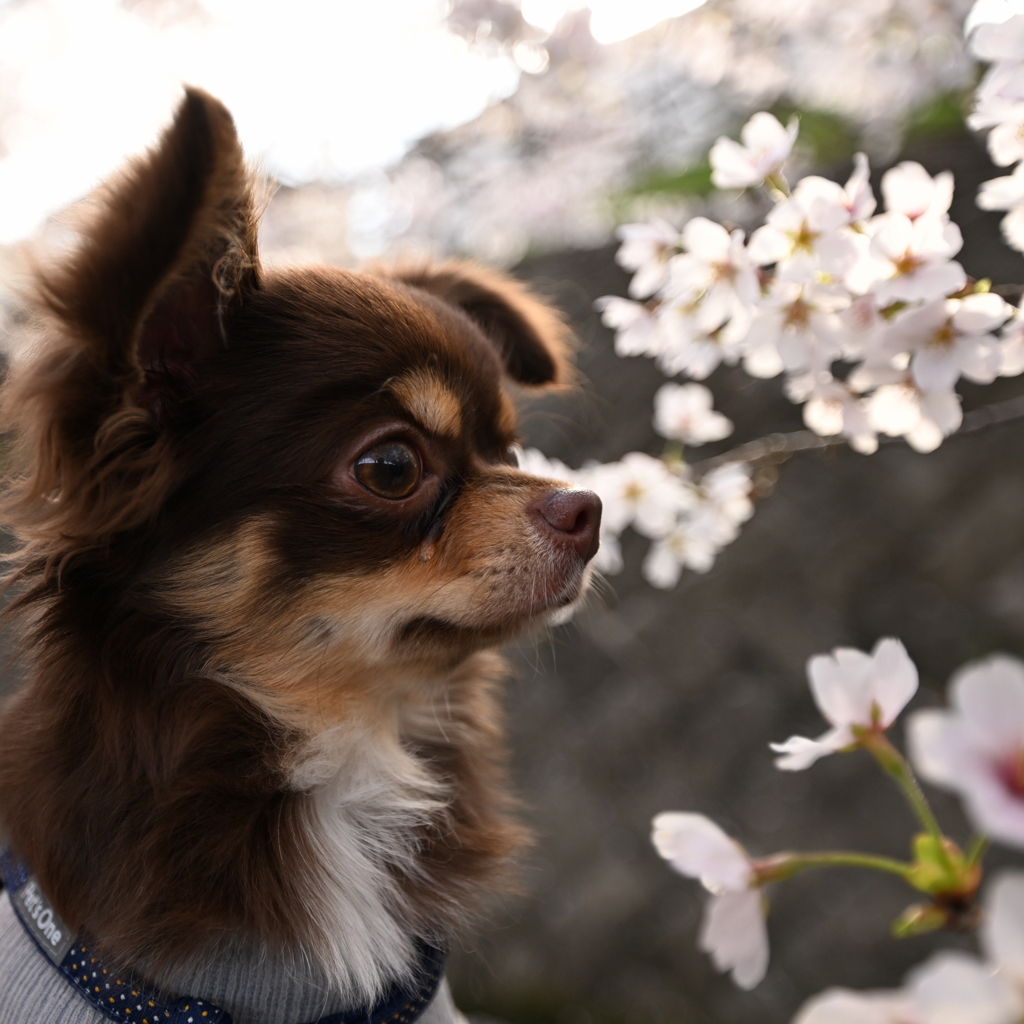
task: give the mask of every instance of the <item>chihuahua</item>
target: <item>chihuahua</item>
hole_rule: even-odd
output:
[[[275,1024],[457,1020],[442,980],[443,949],[505,883],[522,835],[505,777],[498,687],[506,670],[492,648],[565,614],[585,593],[599,536],[600,502],[593,493],[519,471],[514,454],[517,424],[511,389],[563,387],[570,377],[566,327],[555,311],[508,277],[463,262],[409,263],[354,272],[329,266],[261,267],[253,185],[228,110],[204,92],[190,88],[161,140],[92,196],[77,240],[58,261],[35,269],[33,335],[13,363],[0,399],[12,473],[2,511],[18,543],[9,577],[27,679],[6,705],[0,724],[0,823],[6,844],[1,864],[10,898],[0,905],[0,1022],[182,1021]]]

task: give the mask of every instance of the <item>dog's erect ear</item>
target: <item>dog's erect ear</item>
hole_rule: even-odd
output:
[[[472,319],[497,346],[509,376],[523,385],[538,386],[567,383],[569,376],[569,365],[566,355],[571,332],[554,310],[532,294],[521,284],[506,275],[464,262],[451,261],[434,264],[427,263],[403,264],[388,268],[375,268],[375,272],[421,289],[460,309]]]
[[[231,116],[223,105],[202,91],[190,88],[156,147],[132,163],[97,193],[98,212],[83,230],[80,248],[57,269],[40,272],[39,295],[64,330],[77,340],[95,372],[106,373],[119,394],[107,392],[108,401],[134,401],[160,422],[177,391],[191,382],[204,358],[222,344],[221,315],[229,305],[243,301],[246,290],[258,286],[255,215],[249,178]]]
[[[37,270],[36,302],[47,323],[39,345],[15,364],[3,391],[2,426],[18,433],[27,471],[11,488],[5,502],[11,521],[24,534],[40,538],[79,537],[88,544],[144,521],[157,509],[175,479],[171,423],[202,372],[204,359],[224,345],[223,315],[259,285],[253,193],[231,116],[222,104],[198,89],[190,89],[156,146],[99,189],[90,200],[77,246],[56,265]]]

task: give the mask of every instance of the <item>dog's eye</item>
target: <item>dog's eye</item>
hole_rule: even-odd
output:
[[[415,490],[421,478],[421,463],[417,453],[409,444],[394,440],[382,443],[364,453],[356,462],[354,473],[360,484],[372,493],[385,498],[396,500],[407,497]]]

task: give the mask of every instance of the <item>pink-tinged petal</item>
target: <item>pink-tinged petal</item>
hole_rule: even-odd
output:
[[[900,274],[876,286],[873,291],[879,302],[902,301],[911,302],[935,300],[959,291],[966,285],[967,277],[961,265],[955,261],[926,263],[910,273]]]
[[[1013,308],[994,292],[969,295],[960,301],[952,317],[953,326],[960,333],[977,335],[992,331],[1002,325],[1012,314]]]
[[[921,402],[922,418],[927,419],[934,423],[944,436],[948,436],[960,427],[963,416],[959,396],[951,391],[938,391],[921,394]]]
[[[958,951],[942,951],[909,973],[904,986],[919,1010],[922,1024],[1016,1024],[1024,1007],[1006,978],[995,971],[992,965],[980,962],[977,958]]]
[[[706,816],[689,812],[662,812],[653,819],[652,841],[658,853],[678,872],[688,877],[698,879],[712,892],[747,890],[751,877],[750,860],[740,846]]]
[[[919,681],[917,669],[900,640],[892,638],[879,640],[872,653],[873,671],[873,700],[881,710],[881,725],[887,729],[918,690]]]
[[[857,153],[854,157],[854,170],[847,182],[844,190],[848,209],[851,221],[864,221],[871,216],[877,205],[870,183],[870,170],[867,156],[863,153]]]
[[[985,894],[985,914],[982,921],[980,938],[983,951],[989,960],[1004,970],[1020,984],[1024,979],[1024,872],[1015,871],[1001,873],[989,886]]]
[[[903,213],[891,212],[879,216],[874,219],[875,230],[870,243],[870,253],[874,256],[893,261],[902,258],[910,247],[913,237],[913,224]]]
[[[712,169],[711,181],[714,186],[720,189],[741,189],[760,184],[764,176],[759,177],[752,163],[747,149],[735,141],[723,136],[716,141],[710,150],[709,159]]]
[[[775,766],[781,770],[792,771],[805,770],[822,757],[839,751],[855,742],[853,735],[848,726],[841,726],[831,730],[815,740],[805,737],[793,736],[782,743],[771,743],[770,748],[775,752],[783,755],[775,760]]]
[[[982,182],[976,201],[979,208],[986,210],[1006,210],[1024,202],[1024,170],[1018,168],[1012,175],[1002,176]]]
[[[765,224],[753,232],[748,247],[748,254],[751,261],[754,265],[764,266],[779,262],[784,259],[792,252],[793,246],[792,239],[780,229],[770,224]]]
[[[653,259],[639,267],[630,282],[628,290],[631,297],[635,299],[645,299],[657,292],[665,283],[668,278],[668,263],[657,259]]]
[[[955,346],[941,348],[925,348],[915,353],[911,365],[912,375],[917,386],[924,391],[944,391],[952,388],[961,375],[960,361]]]
[[[959,339],[956,344],[962,375],[974,383],[983,384],[991,383],[999,374],[1002,361],[1002,349],[996,338],[990,335],[968,336]]]
[[[1019,61],[1024,59],[1024,15],[1017,14],[998,24],[978,24],[977,17],[973,11],[965,26],[965,34],[969,33],[970,29],[978,25],[970,40],[970,48],[979,59],[986,62],[1005,61]]]
[[[1024,251],[1024,206],[1016,206],[1001,220],[1001,231],[1008,245],[1019,251]]]
[[[831,655],[816,655],[809,660],[807,668],[812,694],[824,717],[834,726],[847,726],[852,724],[869,725],[871,718],[872,695],[869,688],[869,678],[872,667],[872,658],[865,653],[851,648],[835,648]]]
[[[950,683],[951,700],[963,719],[964,725],[973,742],[995,754],[1016,751],[1024,747],[1024,666],[1018,660],[1002,655],[996,655],[983,661],[966,666],[955,674]]]
[[[907,719],[906,729],[908,750],[912,763],[922,778],[936,785],[953,787],[962,777],[965,766],[971,763],[973,756],[952,713],[944,710],[928,709],[915,712]]]
[[[685,248],[708,262],[728,262],[730,251],[730,234],[723,226],[704,217],[695,217],[686,223],[682,231],[682,237]]]
[[[706,909],[699,938],[699,947],[709,954],[718,971],[731,971],[734,982],[745,990],[753,989],[764,977],[769,963],[769,944],[760,891],[756,889],[739,892],[726,892],[712,898]]]
[[[916,1014],[916,1010],[909,998],[898,992],[856,992],[846,989],[832,988],[814,997],[803,1005],[791,1024],[924,1024]]]

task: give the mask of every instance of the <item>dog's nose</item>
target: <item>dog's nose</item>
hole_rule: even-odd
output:
[[[599,544],[599,531],[602,509],[601,499],[594,492],[580,488],[552,490],[532,506],[547,532],[555,541],[572,547],[586,562],[596,554]]]

